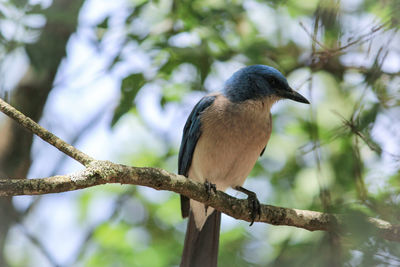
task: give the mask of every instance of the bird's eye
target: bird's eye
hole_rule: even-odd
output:
[[[271,86],[276,87],[277,86],[277,82],[276,79],[272,78],[270,81]]]

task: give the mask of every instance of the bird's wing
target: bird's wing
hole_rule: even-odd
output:
[[[201,124],[200,117],[202,112],[214,102],[216,96],[205,96],[196,104],[188,118],[184,127],[182,139],[179,153],[178,162],[178,173],[187,177],[192,160],[193,154],[198,140],[201,134]],[[181,207],[182,215],[185,219],[189,214],[189,199],[185,196],[181,195]]]
[[[266,145],[261,152],[260,154],[260,158],[264,153],[266,148]]]

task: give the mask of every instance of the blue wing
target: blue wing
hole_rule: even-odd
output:
[[[183,134],[179,153],[178,162],[178,173],[187,177],[189,169],[191,164],[194,151],[198,140],[201,134],[201,120],[200,122],[201,113],[214,102],[216,96],[205,96],[199,101],[193,109],[187,120],[183,130]],[[181,195],[181,211],[184,218],[189,215],[189,199],[185,196]]]
[[[266,148],[266,145],[261,152],[260,154],[260,158],[264,153]]]

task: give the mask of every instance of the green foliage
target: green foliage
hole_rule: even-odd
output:
[[[130,75],[126,77],[122,80],[121,89],[121,100],[119,105],[115,111],[114,116],[112,120],[112,125],[114,125],[122,115],[129,111],[133,104],[135,98],[139,90],[145,83],[145,79],[142,73],[136,73]]]
[[[285,74],[293,88],[301,90],[310,100],[311,106],[307,107],[287,102],[273,109],[273,133],[264,155],[258,162],[252,172],[248,184],[263,182],[269,189],[262,202],[289,207],[346,214],[346,227],[352,234],[338,235],[322,232],[309,232],[291,227],[279,227],[264,225],[250,228],[238,222],[221,231],[219,266],[381,266],[400,265],[400,246],[382,239],[365,221],[366,216],[384,219],[394,224],[400,224],[399,207],[400,179],[398,123],[400,98],[399,91],[399,70],[394,72],[387,66],[398,53],[400,6],[398,0],[328,1],[309,0],[301,1],[206,0],[181,0],[137,1],[131,0],[128,14],[124,19],[124,41],[109,66],[111,71],[121,63],[126,63],[125,48],[134,47],[136,52],[146,55],[150,68],[128,74],[121,82],[120,99],[111,123],[114,130],[128,117],[137,117],[162,145],[150,148],[137,140],[130,145],[139,149],[133,154],[121,153],[129,165],[159,167],[176,172],[178,146],[164,131],[157,131],[136,108],[137,95],[156,86],[160,87],[159,108],[164,113],[171,106],[182,109],[183,100],[212,89],[211,83],[231,66],[262,64],[274,66]],[[180,217],[179,198],[176,194],[159,192],[140,188],[130,191],[125,187],[104,187],[100,191],[116,199],[115,214],[95,228],[88,245],[91,249],[81,253],[77,263],[86,266],[178,266],[183,243],[185,223]],[[88,219],[87,212],[96,201],[98,190],[88,190],[79,195],[79,222],[83,224]],[[113,29],[112,17],[119,14],[110,14],[92,28],[100,45]],[[19,40],[7,40],[0,35],[1,44],[8,43],[7,49],[1,47],[0,53],[5,54],[22,45]],[[183,130],[171,125],[167,132],[172,133]],[[369,20],[361,26],[353,21]],[[38,63],[52,59],[34,59]],[[65,17],[55,14],[60,21]],[[26,27],[31,34],[36,30]],[[193,107],[184,107],[186,113]],[[26,1],[18,1],[18,5],[23,5]],[[133,202],[134,209],[126,203]],[[45,48],[54,44],[42,44]]]
[[[377,185],[388,157],[395,161],[382,147],[382,140],[372,133],[381,124],[380,117],[393,113],[399,102],[398,96],[390,87],[397,76],[382,69],[385,56],[394,47],[375,43],[375,39],[392,34],[399,26],[397,1],[364,1],[349,8],[337,1],[176,1],[132,2],[132,14],[126,18],[126,44],[134,44],[138,50],[149,56],[150,64],[158,71],[145,77],[140,73],[131,74],[122,81],[120,103],[114,114],[113,125],[123,116],[134,116],[129,111],[135,108],[135,98],[140,90],[147,90],[146,85],[161,85],[160,108],[164,109],[190,95],[192,91],[208,90],[207,79],[218,74],[217,65],[228,66],[233,63],[272,65],[288,75],[290,83],[295,82],[311,97],[311,108],[287,104],[273,115],[274,130],[266,151],[251,173],[251,177],[267,177],[271,192],[263,202],[297,208],[335,212],[347,214],[346,227],[353,234],[342,236],[326,233],[313,233],[291,228],[265,226],[265,230],[258,236],[248,236],[254,229],[238,226],[221,234],[220,266],[375,266],[390,261],[399,263],[400,254],[397,247],[381,238],[365,222],[365,216],[383,218],[395,224],[399,222],[398,211],[399,167],[392,168],[377,190]],[[179,199],[173,193],[159,202],[139,193],[135,195],[150,213],[147,222],[139,226],[151,237],[145,249],[138,243],[128,245],[124,240],[106,249],[114,241],[100,237],[114,231],[119,240],[124,239],[131,228],[120,223],[102,226],[96,236],[101,247],[89,261],[89,265],[108,266],[103,258],[111,253],[120,256],[109,262],[120,262],[122,257],[126,257],[124,264],[148,266],[167,266],[178,264],[183,240],[182,223],[179,217]],[[167,142],[170,152],[164,154],[143,151],[131,157],[132,164],[143,166],[158,166],[175,171],[177,147]],[[347,20],[358,16],[375,16],[376,20],[369,29],[355,29]],[[370,55],[374,63],[368,66],[343,60],[343,56],[354,57],[358,54]],[[101,29],[109,27],[106,19],[97,26]],[[124,59],[122,55],[116,55],[113,66]],[[142,21],[145,29],[133,26]],[[133,256],[125,253],[125,249],[135,251]],[[399,142],[397,136],[389,142]],[[358,77],[356,83],[352,77]]]
[[[373,34],[382,35],[399,25],[395,15],[400,11],[395,1],[367,1],[355,7],[356,11],[348,11],[337,1],[273,1],[263,2],[222,1],[173,1],[143,2],[135,8],[127,23],[148,19],[150,9],[153,17],[146,32],[136,33],[134,27],[128,37],[143,51],[151,56],[151,63],[159,69],[145,84],[162,83],[161,107],[174,102],[178,102],[192,90],[207,90],[206,79],[215,74],[215,64],[229,64],[236,61],[245,64],[269,64],[288,74],[297,71],[308,74],[300,78],[313,96],[311,110],[289,104],[274,115],[274,131],[264,156],[256,165],[250,176],[268,177],[273,191],[266,201],[274,204],[306,209],[323,210],[348,214],[347,226],[353,234],[349,236],[340,237],[324,233],[306,233],[302,230],[275,228],[268,228],[276,234],[270,236],[266,233],[264,242],[270,242],[272,248],[265,247],[265,254],[250,259],[248,247],[258,241],[246,235],[247,228],[237,227],[221,235],[220,266],[263,266],[268,263],[272,266],[341,266],[373,266],[387,262],[386,256],[397,262],[400,256],[395,246],[381,239],[365,222],[365,216],[382,217],[396,224],[400,218],[390,215],[397,210],[395,196],[398,192],[398,169],[392,170],[393,176],[384,180],[390,183],[375,191],[376,181],[368,179],[377,170],[370,166],[371,161],[383,162],[386,154],[372,132],[377,125],[379,116],[392,110],[399,101],[387,86],[396,77],[382,70],[382,49],[391,50],[383,44],[375,56],[375,63],[370,67],[351,65],[340,60],[342,55],[350,56],[356,52],[369,53],[365,41],[374,47]],[[344,40],[347,32],[352,30],[343,18],[358,15],[376,15],[386,27],[373,26],[369,29],[358,29],[363,32]],[[170,231],[172,226],[178,225],[179,204],[175,196],[154,213]],[[125,87],[123,82],[120,106],[115,113],[114,122],[134,106],[134,97],[144,84],[137,85],[131,94],[124,94]],[[305,18],[314,21],[301,30],[309,40],[310,46],[304,46],[298,38],[284,30],[288,27],[295,27],[300,21],[304,24]],[[178,68],[187,63],[196,70],[189,82],[174,82]],[[347,75],[362,75],[361,83],[353,83]],[[185,35],[195,39],[187,43],[178,38]],[[268,18],[263,20],[256,12],[262,10]],[[157,205],[152,204],[150,210],[157,209]],[[154,166],[154,160],[146,162]],[[147,231],[154,231],[148,225]],[[168,233],[175,237],[177,233]]]

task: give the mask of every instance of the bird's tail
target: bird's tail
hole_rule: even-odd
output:
[[[182,258],[180,266],[183,267],[216,267],[218,258],[219,236],[220,232],[221,212],[214,210],[208,217],[201,230],[196,229],[193,213],[190,212],[184,245]]]

